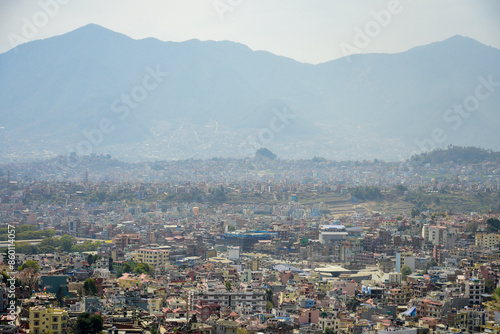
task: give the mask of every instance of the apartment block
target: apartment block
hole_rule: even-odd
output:
[[[215,303],[219,304],[223,307],[228,307],[232,309],[239,307],[246,310],[250,313],[261,312],[265,312],[266,308],[266,294],[264,290],[253,290],[233,291],[211,289],[196,291],[190,291],[189,298],[192,311],[194,306],[200,301],[207,303]]]
[[[30,308],[29,320],[30,328],[31,332],[36,334],[41,333],[45,333],[50,332],[56,334],[60,334],[67,333],[68,329],[67,327],[68,315],[67,311],[62,309],[56,308],[48,308],[41,306],[38,306]]]

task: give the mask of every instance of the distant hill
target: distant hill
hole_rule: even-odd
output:
[[[266,52],[252,50],[241,44],[225,41],[220,42],[192,40],[183,42],[163,42],[152,38],[137,40],[92,24],[60,36],[27,43],[0,55],[0,158],[13,160],[27,157],[36,158],[64,153],[108,153],[125,160],[204,158],[220,156],[251,156],[259,147],[267,147],[284,158],[310,158],[317,156],[340,160],[382,158],[388,160],[406,159],[418,146],[418,141],[428,140],[436,128],[442,129],[446,139],[441,145],[477,146],[500,151],[499,114],[500,94],[494,91],[481,101],[478,110],[463,116],[447,109],[473,95],[482,78],[500,81],[500,50],[489,47],[469,38],[458,36],[396,54],[366,54],[350,56],[350,62],[340,59],[316,65],[302,63]]]
[[[493,162],[500,162],[500,152],[496,152],[475,147],[465,147],[451,146],[446,149],[440,149],[414,156],[410,160],[411,163],[420,164],[420,165],[430,163],[444,163],[448,162],[463,163],[470,163]]]
[[[277,155],[269,150],[265,148],[259,148],[255,154],[255,157],[259,159],[266,159],[273,160],[277,158]]]

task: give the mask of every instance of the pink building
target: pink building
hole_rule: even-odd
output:
[[[296,316],[295,317],[294,321],[296,325],[301,325],[313,323],[318,323],[320,312],[319,314],[319,309],[299,309],[300,314]]]

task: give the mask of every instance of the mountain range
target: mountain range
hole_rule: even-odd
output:
[[[0,55],[0,156],[2,160],[31,159],[75,152],[79,154],[106,153],[128,160],[227,157],[252,156],[259,147],[266,147],[282,158],[310,158],[320,156],[332,159],[406,159],[413,153],[448,145],[475,146],[500,151],[500,51],[466,37],[458,36],[395,54],[361,54],[313,65],[262,51],[254,51],[240,43],[191,40],[183,42],[166,42],[151,38],[136,40],[94,24],[90,24],[60,36],[29,42]]]

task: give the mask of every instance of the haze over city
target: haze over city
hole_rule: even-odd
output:
[[[153,0],[141,1],[51,0],[0,2],[0,333],[99,334],[411,334],[500,333],[500,34],[500,3],[496,1],[432,0],[340,1],[318,0]]]

